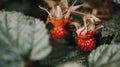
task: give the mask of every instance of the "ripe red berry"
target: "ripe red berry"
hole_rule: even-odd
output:
[[[93,37],[87,37],[89,38],[82,39],[78,38],[78,45],[84,52],[88,52],[93,50],[95,46],[96,42],[95,38]]]
[[[51,29],[51,34],[53,38],[59,39],[63,38],[66,33],[65,29],[61,27],[54,27],[52,31]]]
[[[54,19],[51,19],[50,21],[51,23],[54,27],[52,31],[51,32],[52,37],[58,39],[59,39],[63,38],[66,33],[66,29],[65,31],[64,26],[70,21],[67,19],[58,20]]]
[[[57,20],[55,19],[51,19],[50,21],[53,26],[56,27],[63,27],[70,21],[67,19]]]

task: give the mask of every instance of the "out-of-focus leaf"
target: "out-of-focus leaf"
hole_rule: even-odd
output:
[[[99,47],[95,50],[92,51],[89,56],[89,63],[90,67],[119,67],[120,63],[120,44],[116,45],[103,45]]]
[[[120,13],[118,12],[116,12],[112,17],[111,19],[105,22],[104,27],[101,32],[102,36],[104,37],[110,35],[116,34],[120,34],[120,26],[119,28],[120,24],[119,22],[120,20]]]
[[[20,55],[15,52],[11,49],[10,48],[8,45],[6,45],[5,41],[4,41],[0,39],[0,67],[24,67],[24,63],[23,60]],[[1,36],[0,35],[0,37],[1,37]]]
[[[44,58],[51,52],[51,48],[49,41],[49,35],[47,33],[47,29],[45,28],[45,24],[41,21],[32,17],[26,16],[20,13],[14,12],[9,12],[1,11],[0,14],[0,37],[1,35],[0,39],[4,41],[6,44],[4,45],[9,45],[13,51],[17,53],[18,54],[19,54],[25,58],[33,60],[39,60]]]
[[[101,32],[103,38],[104,37],[108,37],[114,35],[115,35],[114,38],[113,37],[111,43],[116,43],[114,44],[119,43],[120,43],[120,26],[119,28],[120,24],[119,22],[120,20],[120,13],[118,11],[117,13],[117,9],[111,19],[105,22],[104,27]],[[117,6],[116,5],[116,7],[117,7]]]
[[[64,63],[57,66],[55,67],[85,67],[85,66],[79,63],[75,62],[66,62],[68,63]]]
[[[52,0],[44,0],[48,5],[50,7],[54,7],[55,4],[56,6],[56,2]]]

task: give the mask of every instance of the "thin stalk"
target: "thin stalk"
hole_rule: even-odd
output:
[[[48,10],[40,6],[39,7],[39,8],[46,11],[50,17],[51,19],[52,17],[52,16]]]

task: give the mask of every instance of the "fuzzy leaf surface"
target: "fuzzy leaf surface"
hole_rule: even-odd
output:
[[[0,40],[3,40],[0,42],[3,42],[4,40],[5,44],[3,45],[7,45],[15,52],[26,59],[36,60],[40,60],[44,58],[51,52],[51,48],[49,41],[49,36],[47,32],[47,29],[45,28],[45,24],[41,21],[35,18],[23,15],[23,14],[16,12],[11,12],[1,11],[0,14]]]
[[[99,47],[95,50],[92,51],[89,56],[89,63],[90,67],[119,67],[120,61],[120,44],[116,44],[118,45],[103,45]]]

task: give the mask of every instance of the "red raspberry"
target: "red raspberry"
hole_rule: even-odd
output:
[[[51,32],[53,38],[59,39],[63,38],[66,33],[65,29],[61,27],[54,27],[52,31]]]
[[[70,21],[67,19],[57,20],[55,19],[51,19],[50,21],[53,26],[58,27],[63,27]]]
[[[87,37],[89,38],[82,39],[78,38],[78,45],[84,52],[88,52],[93,50],[95,46],[96,42],[95,38],[93,37]]]

